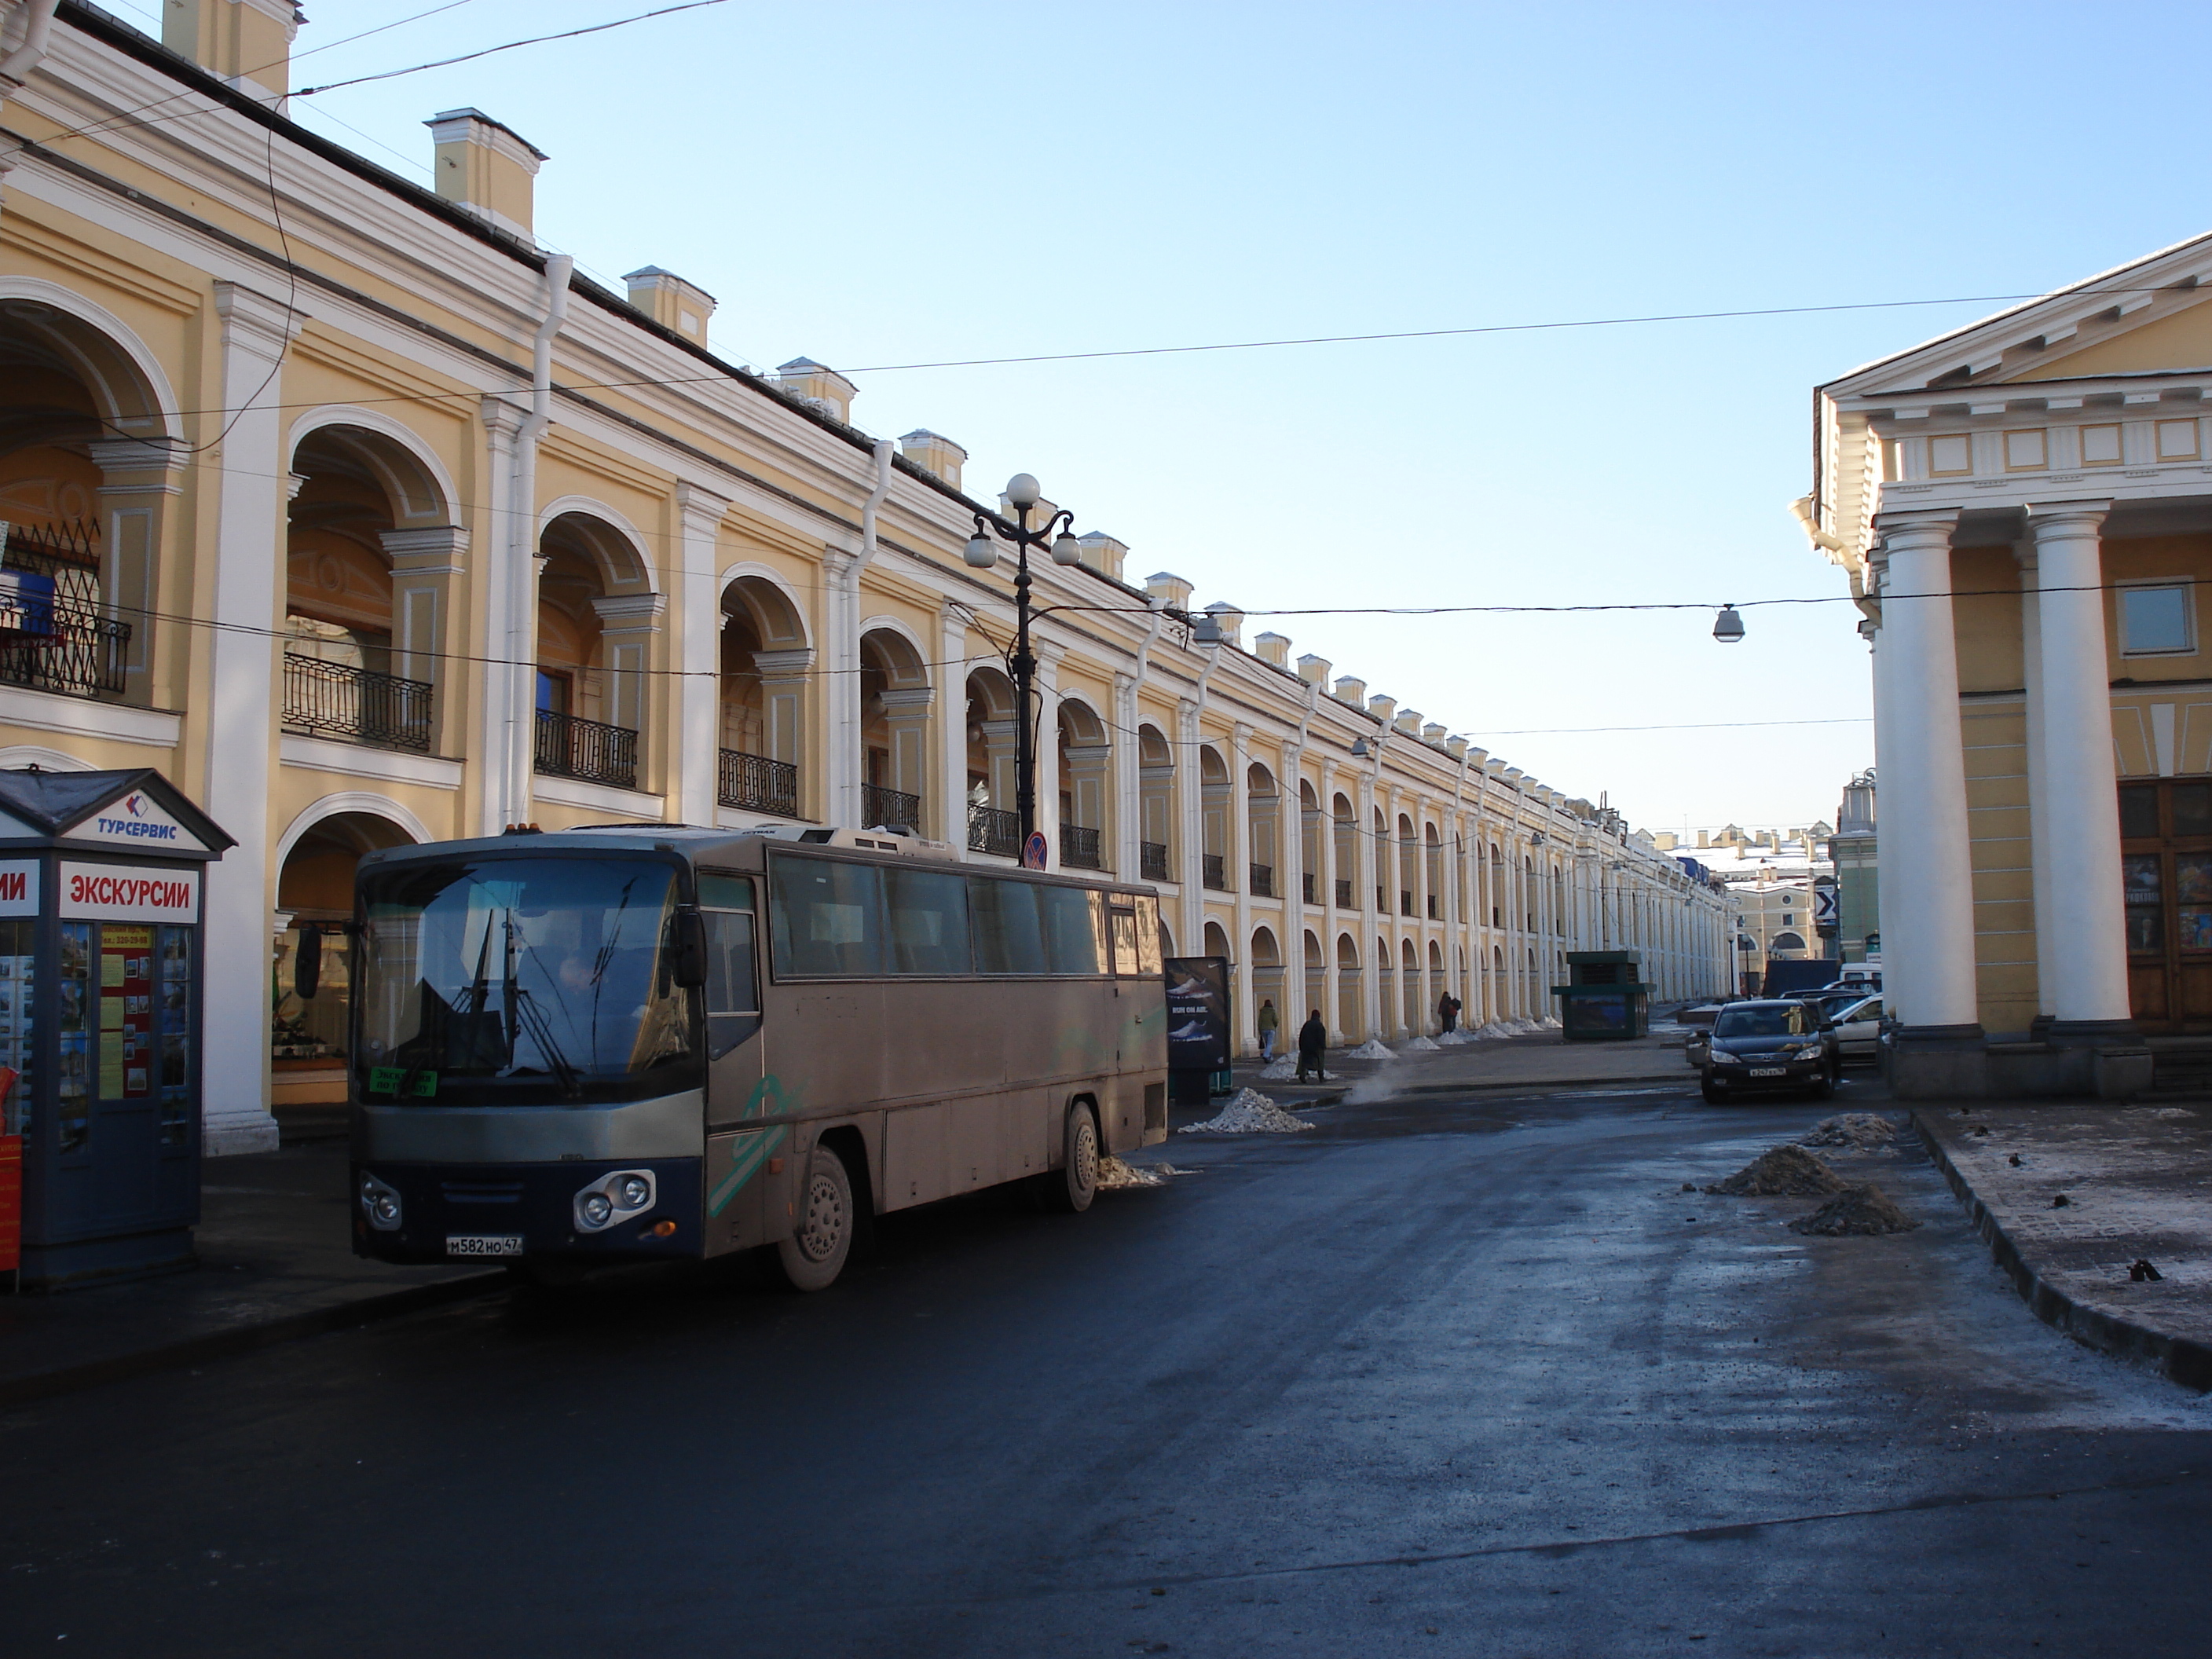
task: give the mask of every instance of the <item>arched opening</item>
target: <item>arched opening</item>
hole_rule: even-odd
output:
[[[422,462],[396,439],[366,428],[336,423],[313,428],[295,446],[290,468],[296,488],[289,504],[282,724],[295,733],[424,753],[435,747],[434,687],[441,682],[442,619],[450,604],[447,586],[461,544],[441,489]]]
[[[1203,934],[1205,945],[1204,955],[1224,958],[1233,963],[1235,959],[1230,947],[1228,936],[1219,924],[1209,920],[1205,925]]]
[[[1401,940],[1401,1012],[1404,1028],[1408,1033],[1423,1033],[1425,1024],[1425,1004],[1426,1000],[1423,979],[1418,969],[1414,947],[1411,939]]]
[[[745,574],[726,585],[720,599],[718,803],[723,806],[788,817],[801,814],[799,763],[805,725],[806,693],[812,654],[798,608],[781,587],[762,577]]]
[[[1298,786],[1301,900],[1308,905],[1320,902],[1318,888],[1321,843],[1321,812],[1317,794],[1310,783],[1302,779]]]
[[[1386,939],[1377,938],[1375,942],[1373,957],[1377,981],[1376,1010],[1377,1025],[1374,1035],[1380,1036],[1390,1030],[1396,1022],[1398,1012],[1396,960]]]
[[[1279,1036],[1286,1024],[1294,1029],[1295,1022],[1290,1019],[1285,1000],[1285,975],[1282,955],[1275,933],[1268,927],[1255,927],[1250,940],[1252,989],[1250,993],[1256,1025],[1262,1005],[1272,1006],[1277,1017]]]
[[[969,672],[965,683],[965,725],[968,786],[968,843],[970,849],[1010,858],[1018,857],[1020,851],[1018,817],[1013,808],[1016,797],[1016,691],[1009,677],[994,667],[980,667]]]
[[[922,654],[902,633],[879,627],[862,635],[860,643],[863,826],[905,826],[919,830],[922,823],[922,781],[927,768],[927,741],[933,692]]]
[[[1417,915],[1415,888],[1417,878],[1416,852],[1417,844],[1413,823],[1409,817],[1401,814],[1397,821],[1394,884],[1397,893],[1398,914],[1406,918]]]
[[[1303,1004],[1299,1015],[1301,1024],[1307,1014],[1322,1012],[1326,997],[1326,963],[1320,938],[1310,930],[1304,930],[1303,937],[1304,950]]]
[[[1111,747],[1104,724],[1089,704],[1076,697],[1061,698],[1057,723],[1056,757],[1060,817],[1060,864],[1068,867],[1089,870],[1105,869],[1106,814],[1110,792]]]
[[[343,927],[352,918],[355,871],[362,854],[413,842],[410,833],[391,819],[364,811],[344,811],[322,818],[301,835],[285,855],[278,877],[277,908],[283,922],[275,952],[271,1027],[272,1103],[277,1108],[343,1104],[346,1098],[350,951]],[[299,963],[303,951],[315,952],[319,981],[311,999],[297,995]]]
[[[1500,845],[1493,841],[1489,847],[1489,897],[1491,926],[1495,929],[1503,927],[1503,904],[1504,864]]]
[[[1137,732],[1140,816],[1139,873],[1143,879],[1163,882],[1179,879],[1174,860],[1174,766],[1172,748],[1158,726],[1143,723]]]
[[[1395,857],[1390,843],[1386,817],[1380,806],[1372,810],[1370,830],[1370,854],[1372,862],[1373,887],[1376,913],[1386,916],[1393,914],[1395,902],[1389,894],[1395,885]],[[1387,974],[1389,963],[1386,957],[1378,965],[1379,970]]]
[[[1337,941],[1339,994],[1336,1022],[1338,1030],[1348,1038],[1356,1040],[1364,1034],[1363,1005],[1360,979],[1360,963],[1357,945],[1350,933],[1343,933]]]
[[[1358,866],[1357,823],[1352,803],[1344,793],[1334,794],[1332,805],[1332,823],[1334,883],[1334,902],[1339,908],[1353,908]]]
[[[1247,768],[1247,821],[1249,893],[1257,897],[1278,896],[1276,880],[1281,805],[1275,778],[1266,766],[1255,762]]]
[[[1775,936],[1770,947],[1769,953],[1771,957],[1778,957],[1803,955],[1807,949],[1804,939],[1794,932],[1783,932]]]
[[[542,775],[630,788],[638,787],[652,638],[659,630],[660,597],[647,590],[645,571],[635,549],[614,526],[584,512],[566,512],[552,519],[539,538],[542,563],[538,613],[535,770]]]
[[[8,527],[0,549],[0,620],[8,630],[0,652],[0,683],[78,696],[180,707],[181,687],[154,688],[152,639],[156,574],[174,461],[160,395],[119,341],[66,311],[27,298],[14,298],[0,312],[0,520]]]
[[[1202,808],[1202,835],[1201,884],[1211,890],[1229,891],[1226,862],[1231,831],[1231,787],[1227,764],[1218,750],[1207,744],[1199,750],[1199,769]]]
[[[1443,957],[1439,943],[1431,940],[1426,946],[1426,981],[1424,988],[1424,1018],[1433,1016],[1438,1030],[1443,1029],[1442,1003],[1444,998],[1450,994],[1450,988],[1445,981]]]
[[[1437,826],[1432,823],[1423,825],[1426,915],[1431,920],[1443,920],[1443,849]]]

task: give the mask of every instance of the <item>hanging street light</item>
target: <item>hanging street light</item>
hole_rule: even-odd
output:
[[[1713,639],[1723,643],[1737,643],[1744,638],[1745,627],[1740,614],[1731,604],[1723,606],[1717,615],[1712,631]]]

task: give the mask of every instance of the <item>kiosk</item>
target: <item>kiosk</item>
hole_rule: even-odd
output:
[[[1584,951],[1566,953],[1571,983],[1552,988],[1561,1006],[1562,1039],[1566,1042],[1624,1041],[1642,1037],[1646,1032],[1650,988],[1640,981],[1640,955],[1632,951]]]
[[[198,1210],[201,1108],[200,1014],[202,866],[236,842],[154,769],[69,772],[0,769],[0,1066],[16,1074],[0,1106],[0,1163],[21,1157],[19,1287],[47,1288],[190,1266]],[[266,972],[262,963],[238,963],[231,971]]]

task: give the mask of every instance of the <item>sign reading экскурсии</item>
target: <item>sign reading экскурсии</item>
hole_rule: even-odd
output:
[[[197,868],[130,866],[64,862],[59,865],[59,915],[66,919],[166,921],[188,924],[197,922],[200,877]]]

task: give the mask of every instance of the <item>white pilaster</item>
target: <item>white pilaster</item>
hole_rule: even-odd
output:
[[[723,621],[718,584],[717,534],[728,500],[689,483],[678,483],[676,493],[681,569],[680,602],[684,609],[678,623],[677,657],[682,672],[673,700],[674,756],[669,799],[678,821],[696,825],[714,824],[718,810],[720,711],[720,629]]]
[[[2041,644],[2043,822],[2048,824],[2049,895],[2052,1012],[2060,1027],[2076,1023],[2122,1024],[2130,1019],[2126,949],[2100,531],[2109,501],[2074,501],[2032,506],[2028,517],[2038,562],[2039,637]],[[1882,776],[1884,828],[1888,826],[1890,780]]]
[[[1232,893],[1232,971],[1236,989],[1231,1001],[1237,1011],[1236,1049],[1242,1053],[1256,1044],[1250,943],[1252,935],[1250,881],[1251,856],[1249,772],[1253,727],[1240,721],[1232,725],[1230,748],[1231,828],[1229,837],[1227,879]]]
[[[2045,698],[2037,554],[2032,543],[2014,547],[2022,574],[2021,607],[2025,702],[2025,735],[2029,801],[2029,835],[2036,948],[2039,1017],[2054,1016],[2055,967],[2051,926],[2052,906],[2051,892],[2050,826],[2046,814],[2049,775],[2043,752]]]

